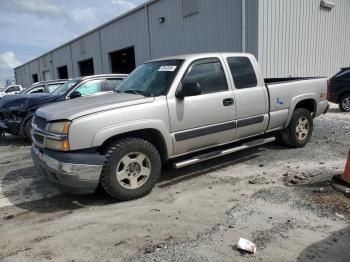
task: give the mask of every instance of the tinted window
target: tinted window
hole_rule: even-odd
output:
[[[218,92],[228,90],[227,82],[223,68],[219,60],[217,59],[211,59],[207,60],[203,60],[192,65],[190,69],[187,73],[183,80],[183,83],[192,82],[199,83],[204,94],[207,93]]]
[[[248,57],[231,57],[227,59],[231,72],[234,82],[236,89],[241,89],[245,88],[256,87],[257,85],[257,80],[255,72],[253,67]]]
[[[19,88],[18,88],[14,86],[9,88],[6,90],[6,93],[15,92],[15,91],[19,91]]]
[[[76,87],[75,91],[80,92],[82,96],[84,96],[97,93],[102,92],[102,84],[101,80],[92,80],[80,85],[77,89]]]
[[[113,91],[120,85],[123,80],[124,79],[107,79],[106,82],[106,90],[104,91]]]

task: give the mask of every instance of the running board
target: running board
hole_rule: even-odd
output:
[[[275,141],[276,139],[275,137],[271,137],[269,138],[265,138],[252,141],[243,144],[239,146],[223,150],[219,150],[212,152],[207,153],[193,157],[193,158],[189,159],[179,162],[173,164],[174,168],[178,169],[181,168],[191,165],[215,158],[233,153],[247,149],[254,147],[260,146]]]

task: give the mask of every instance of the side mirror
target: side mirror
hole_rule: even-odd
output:
[[[75,91],[69,96],[71,100],[72,99],[73,99],[81,97],[82,95],[80,92],[76,91]]]
[[[182,83],[182,84],[178,90],[177,89],[176,96],[177,98],[182,99],[185,97],[201,95],[201,88],[199,83],[197,82],[184,82],[186,83]]]

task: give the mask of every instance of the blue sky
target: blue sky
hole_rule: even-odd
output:
[[[0,0],[0,78],[13,74],[13,68],[18,66],[23,63],[40,55],[45,52],[70,40],[129,10],[146,1],[147,0]]]

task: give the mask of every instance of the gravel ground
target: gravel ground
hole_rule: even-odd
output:
[[[311,141],[304,149],[289,149],[273,144],[224,157],[180,170],[164,169],[162,179],[150,195],[135,201],[117,203],[103,193],[86,196],[75,196],[64,194],[49,185],[34,169],[30,157],[30,147],[21,139],[10,137],[7,144],[0,145],[0,261],[202,261],[350,261],[350,251],[348,247],[350,241],[350,199],[332,189],[331,182],[332,176],[343,172],[347,152],[350,147],[350,115],[339,111],[333,106],[329,113],[315,120],[315,132]],[[240,236],[257,243],[257,253],[253,255],[239,251],[236,246]]]

